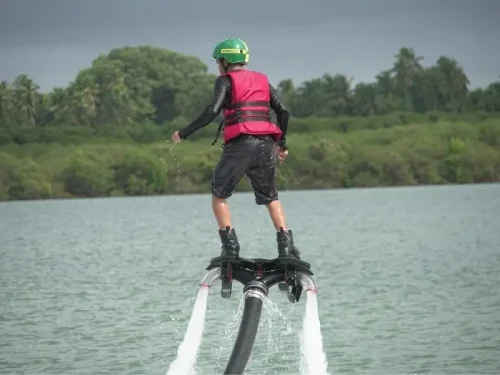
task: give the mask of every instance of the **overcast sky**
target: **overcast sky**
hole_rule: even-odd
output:
[[[358,81],[372,81],[378,72],[391,66],[398,49],[403,46],[413,47],[417,54],[424,57],[424,65],[431,65],[441,54],[456,58],[466,71],[473,87],[482,86],[499,79],[500,69],[500,0],[279,0],[255,0],[249,1],[209,0],[0,0],[0,79],[11,81],[19,73],[26,73],[35,79],[44,91],[68,84],[82,68],[88,67],[97,55],[118,47],[145,44],[153,45],[196,56],[208,64],[211,72],[216,73],[216,67],[211,58],[213,46],[220,40],[229,37],[240,37],[246,41],[251,51],[251,68],[266,72],[273,84],[284,78],[292,78],[297,83],[327,73],[344,73]]]

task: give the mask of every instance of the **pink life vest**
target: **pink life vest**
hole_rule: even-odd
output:
[[[224,142],[226,143],[230,140],[237,137],[242,134],[257,135],[270,135],[276,142],[280,140],[282,133],[278,126],[271,122],[269,111],[270,107],[270,92],[268,79],[264,74],[243,69],[241,70],[234,70],[227,73],[232,82],[232,94],[231,103],[226,106],[223,111],[224,121]]]

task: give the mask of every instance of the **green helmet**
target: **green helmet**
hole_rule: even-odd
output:
[[[232,64],[236,63],[247,64],[249,59],[249,50],[245,42],[240,39],[227,39],[218,43],[215,47],[212,55],[214,59],[218,60],[222,58]]]

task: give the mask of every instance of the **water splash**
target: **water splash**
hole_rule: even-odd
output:
[[[230,316],[229,314],[230,320],[225,322],[222,330],[217,335],[217,337],[225,338],[216,345],[211,346],[211,355],[214,361],[211,371],[212,374],[221,373],[224,369],[226,365],[233,347],[238,332],[244,309],[245,299],[242,294],[239,303],[235,311]]]
[[[205,323],[205,318],[207,306],[207,302],[209,293],[209,287],[205,286],[201,286],[198,293],[197,298],[194,305],[192,314],[183,340],[179,347],[176,358],[170,365],[167,375],[196,375],[194,367],[196,362],[198,351],[202,341]]]
[[[290,368],[290,363],[296,363],[296,358],[300,348],[297,338],[297,330],[286,312],[285,306],[290,306],[289,302],[283,298],[279,303],[275,303],[269,298],[265,297],[258,331],[250,359],[246,367],[246,373],[256,373],[260,375],[285,373],[296,374],[300,371],[298,364],[294,370]],[[211,351],[214,364],[208,373],[222,373],[226,365],[233,348],[242,318],[245,299],[242,295],[237,308],[232,314],[230,319],[218,333],[218,337],[225,337],[219,344],[213,346]],[[263,355],[254,355],[254,353],[266,353]]]
[[[179,188],[179,181],[181,176],[181,172],[180,168],[179,163],[174,152],[174,149],[175,145],[172,141],[168,140],[166,140],[164,144],[169,145],[169,153],[171,157],[172,161],[171,165],[176,167],[175,168],[175,179],[174,181],[175,191],[178,195],[180,191]],[[170,169],[170,166],[167,160],[166,155],[168,155],[166,151],[165,153],[160,159],[163,165],[167,168],[165,172],[168,173]],[[165,151],[167,147],[163,147],[161,148]],[[180,200],[179,196],[177,196],[177,200]]]
[[[290,307],[288,300],[282,298],[279,303],[273,302],[270,297],[266,297],[264,301],[261,320],[253,352],[254,353],[260,352],[266,354],[263,356],[257,355],[251,356],[247,366],[247,370],[250,374],[253,367],[259,368],[256,373],[264,375],[269,374],[295,374],[299,372],[299,367],[291,368],[291,364],[296,363],[296,358],[300,348],[296,338],[297,332],[294,324],[288,315],[293,311],[293,306],[287,315],[285,306]]]
[[[276,167],[275,176],[279,175],[277,174],[282,172],[287,183],[286,185],[287,185],[284,190],[286,191],[290,191],[290,184],[292,183],[291,179],[295,185],[299,185],[299,182],[293,172],[292,168],[287,166],[286,162],[282,162],[284,163],[280,165],[285,169],[277,168]]]
[[[176,168],[175,187],[176,192],[179,193],[178,182],[180,178],[181,174],[179,164],[176,157],[173,148],[174,150],[175,145],[173,142],[172,145],[170,148],[170,152],[174,163]]]
[[[261,375],[283,373],[309,375],[330,375],[327,371],[328,364],[323,350],[322,337],[318,311],[318,305],[316,293],[312,291],[308,291],[301,333],[297,331],[296,325],[290,317],[296,305],[293,305],[287,313],[285,305],[290,306],[288,301],[283,299],[278,303],[273,302],[269,297],[265,298],[259,328],[252,352],[245,373],[252,373],[256,371]],[[195,375],[195,366],[204,331],[205,318],[209,288],[201,288],[198,294],[184,339],[179,348],[176,360],[171,363],[167,375]],[[226,321],[216,337],[223,338],[215,345],[210,345],[212,361],[210,373],[220,373],[226,365],[237,335],[244,308],[245,299],[243,294],[236,308]],[[301,353],[300,363],[298,363],[297,353]],[[266,354],[254,356],[253,353],[260,353]]]
[[[323,350],[322,337],[318,309],[317,291],[308,291],[302,330],[300,338],[301,346],[301,375],[330,375],[327,371],[328,364],[326,360],[326,356]]]

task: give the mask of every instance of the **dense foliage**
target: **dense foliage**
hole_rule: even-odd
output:
[[[445,122],[416,124],[376,130],[363,130],[345,133],[326,131],[290,136],[291,153],[285,165],[279,167],[277,173],[280,189],[291,189],[414,185],[427,184],[489,182],[500,181],[500,127],[495,119],[475,124]],[[208,192],[213,168],[220,152],[220,147],[211,147],[208,140],[182,143],[173,147],[171,142],[146,144],[120,143],[101,143],[76,145],[47,144],[9,145],[0,149],[0,200],[58,197],[83,197]],[[238,190],[249,190],[249,182],[244,180]]]
[[[26,75],[20,75],[10,84],[3,81],[0,87],[0,200],[80,196],[134,195],[192,192],[207,192],[211,176],[220,148],[211,146],[205,137],[215,135],[215,126],[206,127],[190,141],[177,146],[172,154],[165,142],[174,130],[186,125],[209,103],[214,79],[203,62],[196,58],[149,46],[116,49],[95,59],[91,67],[82,70],[68,87],[55,89],[48,93],[41,93],[37,84]],[[351,79],[342,74],[328,75],[307,81],[296,87],[291,80],[281,81],[277,87],[293,116],[289,127],[291,152],[288,163],[279,170],[280,188],[316,188],[500,181],[500,81],[483,88],[469,90],[469,81],[464,71],[454,59],[442,56],[433,66],[423,67],[421,58],[408,48],[402,48],[395,57],[394,66],[376,76],[375,82],[353,85]],[[239,189],[248,189],[245,181]]]

